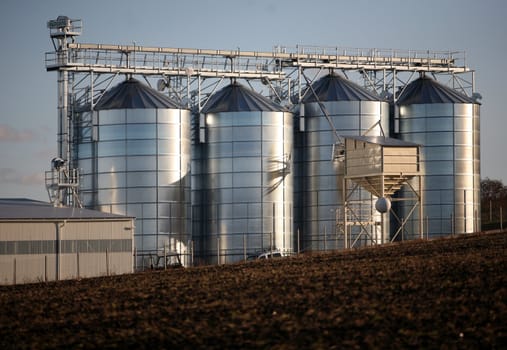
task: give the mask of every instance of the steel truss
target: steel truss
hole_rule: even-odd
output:
[[[64,170],[68,172],[74,166],[71,152],[74,124],[78,117],[78,107],[87,106],[93,109],[105,91],[123,76],[141,77],[149,85],[156,88],[197,113],[201,111],[210,96],[222,85],[239,78],[256,91],[289,108],[299,103],[313,81],[329,71],[339,71],[347,77],[376,92],[379,96],[395,100],[417,72],[425,72],[432,75],[469,96],[473,96],[475,91],[474,71],[467,67],[465,53],[461,51],[425,51],[370,49],[306,46],[287,47],[277,46],[270,52],[231,50],[156,47],[83,43],[76,42],[76,37],[81,34],[82,22],[62,16],[47,23],[54,50],[45,54],[46,70],[58,72],[58,157],[66,161]],[[54,194],[56,198],[76,198],[78,187],[73,185],[63,184],[55,191],[64,191],[63,195]]]
[[[344,75],[377,92],[378,96],[396,99],[416,72],[425,72],[469,96],[474,93],[474,73],[465,64],[465,53],[460,51],[451,52],[363,49],[299,46],[295,48],[277,47],[271,52],[231,50],[216,50],[150,47],[131,45],[82,44],[73,41],[66,43],[65,48],[46,53],[46,71],[68,72],[76,84],[69,86],[68,103],[96,103],[107,86],[106,82],[119,76],[141,76],[149,85],[164,91],[171,97],[199,113],[212,91],[216,90],[216,85],[234,79],[242,79],[254,89],[289,107],[301,100],[309,83],[330,70],[340,71]],[[314,76],[309,81],[306,76]]]
[[[354,200],[353,196],[357,194],[359,189],[365,187],[360,185],[363,179],[356,177],[343,177],[343,206],[336,211],[336,232],[343,238],[343,248],[352,248],[364,245],[374,245],[417,238],[424,239],[423,202],[421,184],[421,175],[407,176],[400,175],[390,192],[389,177],[382,177],[383,186],[387,190],[383,193],[372,193],[372,197],[368,200]],[[379,213],[372,211],[371,204],[375,198],[381,198],[387,195],[391,202],[410,202],[411,206],[406,217],[399,217],[391,207],[387,213],[380,213],[380,221],[377,217]],[[418,229],[417,236],[411,235],[407,237],[404,224],[418,213]],[[404,196],[391,196],[402,187],[406,189]],[[411,179],[415,179],[416,186],[412,185]],[[391,220],[386,220],[386,216],[391,216]]]

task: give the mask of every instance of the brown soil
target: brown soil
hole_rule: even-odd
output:
[[[348,251],[299,256],[276,260],[172,270],[108,277],[27,285],[0,287],[0,349],[23,348],[217,348],[307,349],[396,348],[500,348],[507,344],[507,233],[473,235],[430,241],[414,241]]]

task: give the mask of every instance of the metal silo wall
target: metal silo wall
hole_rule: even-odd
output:
[[[339,238],[336,218],[341,215],[343,209],[342,184],[344,171],[343,162],[332,160],[333,145],[335,141],[332,129],[317,102],[304,103],[304,131],[298,133],[299,172],[296,206],[301,219],[297,220],[295,229],[300,231],[301,250],[319,250],[343,248],[343,238]],[[323,104],[339,135],[361,135],[376,123],[380,121],[384,132],[388,133],[389,115],[389,103],[378,101],[324,101]],[[377,216],[374,205],[376,197],[362,189],[357,191],[352,199],[366,203],[360,210]],[[367,135],[371,136],[382,135],[380,126],[376,125]],[[357,230],[351,229],[351,235],[358,235]]]
[[[201,153],[193,158],[201,161],[202,166],[200,179],[196,178],[194,183],[199,185],[201,190],[193,194],[193,198],[201,203],[194,206],[194,213],[196,254],[201,263],[230,263],[244,259],[248,255],[264,250],[277,249],[291,253],[294,247],[293,230],[293,175],[290,167],[293,144],[293,114],[285,112],[257,111],[209,113],[203,116],[206,126],[206,141],[196,148]]]
[[[110,109],[83,113],[78,124],[76,152],[77,166],[81,169],[82,175],[81,194],[86,207],[108,212],[136,217],[136,225],[134,237],[134,247],[138,258],[135,264],[139,267],[151,265],[150,255],[156,260],[157,254],[164,250],[180,252],[183,265],[189,265],[191,261],[190,243],[191,239],[190,228],[190,114],[189,110],[171,109]]]
[[[94,120],[96,120],[96,114],[88,110],[78,112],[75,127],[73,149],[73,158],[75,161],[74,167],[80,170],[80,196],[83,206],[87,208],[95,208],[96,204],[96,176],[95,172],[96,166],[96,148],[95,143],[97,140],[96,132],[97,128],[94,124]]]
[[[479,105],[470,103],[431,103],[423,104],[399,105],[399,138],[403,140],[421,144],[421,168],[424,174],[422,178],[424,227],[423,233],[431,238],[456,233],[468,233],[480,230],[480,127],[479,123],[480,113]],[[418,218],[417,214],[405,224],[408,238],[414,238],[418,236]],[[405,218],[408,214],[409,208],[400,203],[399,215]]]
[[[204,119],[204,115],[192,114],[192,161],[191,166],[192,170],[191,179],[191,197],[192,211],[191,215],[192,219],[192,230],[194,258],[194,265],[206,264],[204,251],[205,223],[205,219],[206,197],[206,189],[204,185],[205,174],[204,170],[205,155],[205,143],[200,143],[200,118]]]

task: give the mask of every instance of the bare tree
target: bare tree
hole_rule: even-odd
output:
[[[497,229],[503,227],[503,223],[507,217],[507,186],[503,185],[502,181],[498,180],[493,180],[486,178],[481,181],[481,211],[482,229]]]
[[[486,179],[481,180],[481,201],[498,200],[507,199],[507,187],[503,185],[502,181],[498,180],[492,180],[488,178],[484,178]]]

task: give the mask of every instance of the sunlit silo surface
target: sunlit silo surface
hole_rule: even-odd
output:
[[[277,249],[289,252],[293,250],[293,175],[291,171],[291,161],[293,145],[293,115],[261,95],[235,82],[213,95],[203,108],[200,118],[201,138],[201,163],[200,188],[194,196],[200,201],[194,205],[194,236],[196,248],[196,255],[202,263],[228,263],[244,259],[247,255],[266,250]]]
[[[300,129],[297,148],[298,170],[295,205],[297,206],[296,227],[300,232],[303,250],[317,250],[343,248],[343,242],[339,238],[336,218],[342,217],[343,203],[342,196],[343,162],[334,158],[333,152],[336,141],[332,128],[323,111],[322,104],[339,135],[348,135],[357,136],[362,135],[369,129],[368,136],[381,136],[381,125],[374,125],[380,122],[384,131],[388,133],[389,105],[374,94],[343,77],[333,73],[323,77],[312,85],[313,89],[307,89],[300,108]],[[366,220],[371,221],[371,215],[377,215],[374,208],[375,199],[366,190],[358,190],[351,199],[356,202],[356,213],[370,217]],[[351,228],[351,235],[357,234],[357,229]]]
[[[407,85],[397,102],[399,113],[399,138],[422,145],[421,152],[421,162],[423,173],[424,230],[431,237],[453,233],[470,233],[480,229],[480,150],[479,127],[480,106],[471,99],[427,77],[422,77]],[[407,223],[407,232],[417,232],[417,216]],[[406,216],[409,208],[400,204],[400,217]]]
[[[182,263],[186,265],[190,264],[190,147],[190,111],[181,108],[166,96],[133,79],[129,79],[108,90],[98,101],[93,110],[81,113],[76,134],[77,141],[76,152],[77,165],[82,171],[82,183],[81,194],[85,206],[107,212],[136,216],[136,227],[134,241],[135,251],[138,256],[136,264],[151,264],[150,257],[161,255],[161,251],[177,252],[181,254]]]

